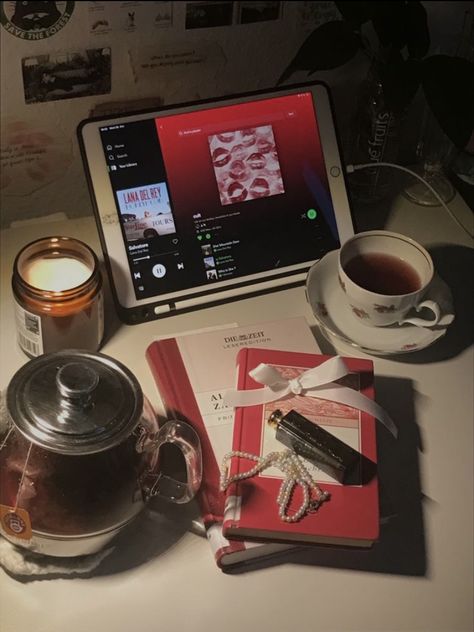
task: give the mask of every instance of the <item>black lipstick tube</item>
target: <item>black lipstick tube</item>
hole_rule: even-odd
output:
[[[355,471],[360,469],[361,454],[315,423],[293,410],[284,415],[281,410],[277,409],[269,416],[268,423],[276,428],[276,439],[289,448],[293,449],[296,453],[311,462],[327,474],[342,484],[347,483],[349,479],[353,480]]]

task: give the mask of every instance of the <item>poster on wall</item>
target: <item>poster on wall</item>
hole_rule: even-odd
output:
[[[185,29],[191,29],[230,26],[233,22],[234,2],[227,1],[223,2],[188,2],[186,5],[186,14]]]
[[[257,22],[276,20],[281,19],[282,9],[282,2],[276,1],[247,1],[243,2],[239,2],[238,11],[238,22],[241,24],[247,24]]]
[[[111,53],[110,48],[97,48],[34,56],[22,59],[22,65],[25,103],[29,104],[110,93],[111,89]]]
[[[169,1],[154,1],[152,2],[89,2],[88,10],[89,32],[94,35],[106,35],[112,32],[143,33],[151,28],[160,28],[173,26],[173,3]]]
[[[40,40],[53,36],[65,26],[69,21],[74,9],[75,2],[17,2],[3,1],[0,5],[0,20],[3,28],[13,36],[29,41]]]

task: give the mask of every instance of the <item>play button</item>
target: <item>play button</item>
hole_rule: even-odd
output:
[[[156,264],[152,269],[152,273],[156,278],[160,278],[164,277],[166,273],[166,269],[164,265],[162,264]]]

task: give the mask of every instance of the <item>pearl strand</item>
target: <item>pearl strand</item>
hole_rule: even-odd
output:
[[[277,467],[286,475],[283,479],[276,499],[279,517],[283,522],[293,523],[298,521],[307,513],[316,511],[323,502],[330,498],[329,492],[321,490],[308,471],[301,458],[291,450],[286,450],[282,452],[271,452],[264,456],[259,456],[248,452],[238,451],[231,451],[224,456],[222,463],[220,479],[220,490],[225,491],[231,483],[250,478],[271,466]],[[229,467],[228,463],[233,457],[244,458],[255,462],[254,466],[245,472],[227,476]],[[299,508],[291,515],[287,513],[289,501],[296,486],[302,487],[303,499]]]

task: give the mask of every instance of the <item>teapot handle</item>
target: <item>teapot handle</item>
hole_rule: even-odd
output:
[[[158,432],[152,435],[143,447],[144,451],[157,451],[165,443],[175,444],[182,452],[185,462],[187,479],[186,483],[177,480],[160,472],[149,472],[141,483],[145,499],[158,495],[178,504],[186,503],[194,497],[200,486],[202,478],[202,457],[200,441],[196,431],[188,424],[179,420],[169,420],[161,427]]]

